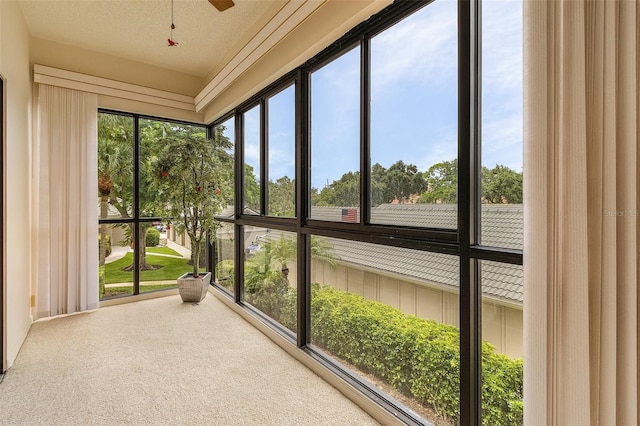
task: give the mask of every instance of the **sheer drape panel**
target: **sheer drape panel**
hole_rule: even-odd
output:
[[[636,1],[597,1],[525,2],[525,282],[525,425],[638,425],[638,321],[639,189],[640,169],[638,164],[639,76],[639,33],[640,13]]]
[[[97,95],[40,84],[38,104],[38,129],[35,158],[37,162],[36,173],[37,198],[34,203],[38,213],[37,230],[37,317],[44,317],[93,309],[98,306],[98,231],[97,222],[98,212],[97,187]]]

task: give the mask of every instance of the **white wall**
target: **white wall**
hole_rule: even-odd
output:
[[[0,72],[5,79],[6,107],[6,182],[5,217],[6,223],[5,244],[6,266],[6,289],[7,351],[8,365],[11,366],[24,340],[32,322],[30,311],[30,241],[31,237],[29,222],[30,215],[29,190],[30,186],[31,90],[29,58],[29,33],[20,8],[16,2],[2,0],[0,4]]]

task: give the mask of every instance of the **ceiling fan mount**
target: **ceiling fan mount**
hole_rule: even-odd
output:
[[[230,8],[234,6],[234,2],[231,0],[208,0],[211,5],[212,5],[221,12]]]

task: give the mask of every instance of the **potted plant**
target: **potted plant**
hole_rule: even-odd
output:
[[[192,253],[192,271],[178,278],[178,288],[184,302],[198,302],[205,298],[211,278],[211,272],[200,272],[200,252],[208,234],[215,235],[216,223],[214,216],[224,208],[232,198],[233,182],[233,158],[230,153],[233,144],[223,135],[224,127],[217,125],[213,139],[207,139],[201,129],[187,126],[175,129],[171,135],[160,140],[158,154],[149,161],[150,174],[154,183],[153,188],[165,203],[165,213],[163,219],[167,222],[171,221],[177,232],[186,233],[190,240]]]

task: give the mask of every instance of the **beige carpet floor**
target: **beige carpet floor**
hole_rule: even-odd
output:
[[[336,390],[290,356],[210,293],[199,305],[182,303],[178,295],[104,308],[89,312],[34,323],[17,359],[0,384],[0,424],[5,425],[354,425],[374,425],[375,421]]]

